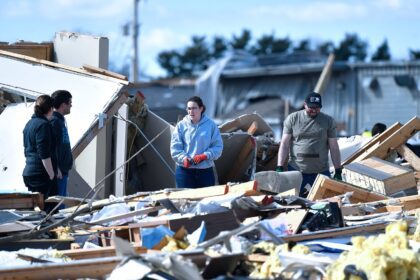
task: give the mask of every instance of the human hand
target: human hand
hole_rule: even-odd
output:
[[[342,168],[337,168],[336,170],[335,168],[335,173],[333,178],[337,180],[342,180]]]
[[[183,161],[183,167],[188,168],[191,166],[191,159],[187,157],[185,157]]]
[[[283,167],[284,166],[277,166],[276,168],[276,172],[281,172],[285,171]]]
[[[197,154],[199,155],[195,155],[193,158],[194,163],[197,164],[198,164],[203,161],[208,159],[207,155],[203,154]]]

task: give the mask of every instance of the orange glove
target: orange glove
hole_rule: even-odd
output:
[[[204,160],[207,160],[208,159],[207,155],[203,154],[197,154],[199,155],[195,155],[193,158],[194,163],[197,164],[198,164]]]
[[[185,168],[189,168],[191,165],[191,159],[190,159],[187,157],[185,157],[183,161],[183,165]]]

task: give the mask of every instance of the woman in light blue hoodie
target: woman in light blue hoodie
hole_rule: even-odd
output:
[[[176,186],[179,188],[195,188],[211,186],[215,185],[215,178],[213,170],[214,161],[221,156],[223,148],[223,142],[218,128],[214,121],[207,117],[204,113],[205,107],[200,97],[194,96],[187,100],[187,115],[177,124],[173,132],[171,140],[171,156],[177,165],[175,174],[176,180]]]

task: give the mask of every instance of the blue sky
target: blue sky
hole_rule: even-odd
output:
[[[153,76],[165,74],[156,62],[157,54],[163,50],[182,48],[188,44],[192,35],[206,35],[209,39],[216,35],[231,38],[234,34],[239,35],[244,28],[251,30],[254,39],[264,34],[274,33],[276,37],[288,37],[294,42],[307,38],[319,41],[331,40],[336,44],[343,39],[346,33],[356,33],[369,43],[369,51],[373,53],[386,37],[394,59],[408,59],[408,49],[420,50],[420,1],[416,0],[262,0],[141,0],[139,8],[140,24],[140,65],[141,71]],[[119,67],[131,54],[131,39],[122,35],[122,26],[132,20],[134,0],[0,0],[0,41],[13,43],[18,40],[35,41],[51,41],[56,31],[72,31],[108,37],[110,41],[110,59]]]

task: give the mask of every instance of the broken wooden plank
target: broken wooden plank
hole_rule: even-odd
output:
[[[358,158],[360,158],[363,154],[368,152],[371,148],[375,146],[375,147],[381,143],[386,139],[393,134],[399,129],[402,127],[402,123],[397,122],[390,127],[385,131],[382,133],[378,134],[372,138],[364,145],[349,157],[345,160],[342,162],[342,166],[346,165],[354,161]]]
[[[371,148],[365,153],[359,156],[355,161],[360,161],[375,156],[379,158],[384,159],[389,155],[389,153],[401,146],[419,130],[420,130],[420,120],[418,117],[414,117],[410,120],[390,136],[386,138],[383,142],[376,146]]]
[[[83,64],[82,68],[86,70],[89,72],[94,73],[98,73],[107,76],[122,80],[126,81],[128,80],[126,76],[104,69],[97,67],[91,65]]]
[[[388,198],[384,195],[373,192],[368,191],[359,187],[355,186],[345,182],[334,180],[324,175],[319,174],[316,179],[309,193],[307,198],[314,201],[332,197],[335,196],[342,195],[348,192],[353,192],[353,194],[350,198],[351,203],[366,202],[374,201],[386,199]]]
[[[415,171],[420,171],[420,158],[409,148],[405,145],[401,145],[397,150],[398,154],[400,154],[411,166]]]
[[[376,157],[372,157],[358,162],[354,162],[344,166],[343,171],[343,180],[349,183],[363,188],[369,190],[371,190],[384,195],[390,195],[402,190],[408,189],[416,186],[415,176],[413,171],[409,169],[393,163],[380,159]]]

